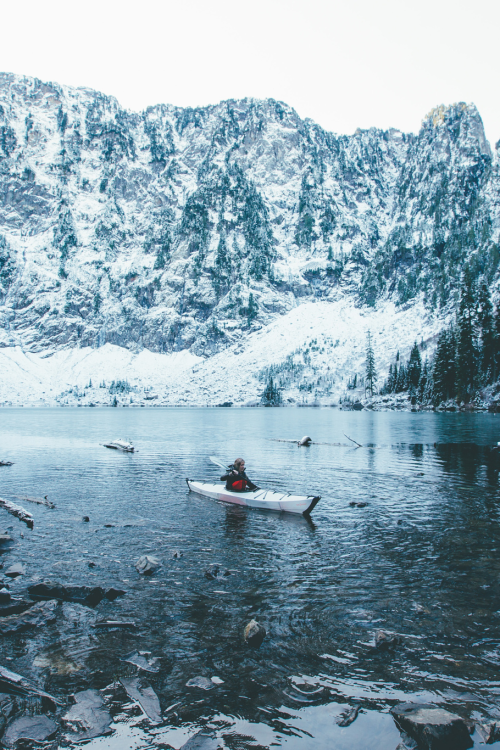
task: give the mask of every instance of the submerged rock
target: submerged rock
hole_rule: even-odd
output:
[[[143,555],[138,560],[135,565],[136,570],[142,575],[151,576],[161,565],[158,559],[152,556],[147,555]]]
[[[380,651],[385,651],[401,643],[400,637],[395,635],[391,636],[382,630],[378,630],[375,635],[375,648]]]
[[[187,741],[184,745],[181,746],[180,750],[218,750],[222,745],[212,733],[209,733],[205,730],[201,730]]]
[[[62,718],[63,724],[70,730],[75,733],[76,737],[71,739],[77,742],[86,739],[90,739],[111,732],[110,725],[112,721],[111,716],[105,707],[103,699],[97,691],[93,690],[87,690],[75,694],[72,696],[75,703]]]
[[[0,636],[6,636],[43,626],[55,622],[57,618],[57,608],[60,606],[58,601],[54,600],[39,602],[31,606],[29,610],[25,611],[20,614],[14,614],[0,618]]]
[[[12,597],[9,602],[0,605],[0,617],[6,617],[10,615],[17,614],[25,611],[33,606],[33,602],[31,601]]]
[[[250,646],[258,648],[262,643],[267,633],[265,628],[256,621],[252,619],[246,626],[244,630],[244,636],[245,642],[249,644]]]
[[[10,671],[4,667],[0,666],[0,691],[12,695],[17,695],[25,697],[35,696],[41,699],[42,703],[42,707],[52,711],[56,711],[58,703],[55,698],[41,690],[20,675]]]
[[[1,740],[3,746],[8,748],[14,747],[19,740],[25,740],[37,742],[44,742],[53,738],[57,732],[58,726],[48,717],[44,715],[27,715],[15,719],[9,723]]]
[[[461,717],[442,708],[427,704],[402,703],[394,707],[391,712],[398,726],[417,742],[418,747],[427,750],[466,750],[473,745],[466,723]]]
[[[151,655],[150,652],[142,651],[144,652],[134,651],[122,657],[121,660],[138,666],[142,670],[155,673],[159,671],[158,658],[148,659],[147,657]]]
[[[476,725],[478,733],[479,733],[484,743],[491,744],[500,740],[500,722],[492,722],[490,723],[479,723]]]
[[[45,582],[28,587],[28,593],[31,598],[36,600],[45,599],[57,599],[61,601],[68,601],[91,606],[95,606],[101,602],[103,598],[107,598],[112,602],[116,597],[125,593],[125,591],[113,588],[106,590],[101,587],[75,586],[65,586],[61,584],[50,582]]]
[[[15,563],[8,568],[5,572],[5,576],[13,578],[26,574],[26,570],[25,566],[21,563]]]
[[[160,723],[162,719],[159,699],[151,686],[136,676],[135,678],[121,678],[120,682],[131,699],[139,704],[144,712],[151,721],[156,724]]]
[[[117,598],[126,594],[126,591],[121,589],[117,589],[112,587],[112,588],[106,590],[105,594],[105,598],[109,600],[109,601],[113,601]]]
[[[337,718],[336,722],[338,726],[342,727],[346,727],[353,723],[356,719],[359,713],[359,707],[355,707],[347,709],[340,714]]]
[[[231,575],[230,571],[221,567],[219,564],[213,565],[205,571],[205,577],[210,580],[222,579]]]
[[[197,676],[192,678],[186,683],[186,687],[196,687],[205,690],[209,690],[214,688],[214,683],[209,679],[203,676]]]
[[[5,693],[0,693],[0,738],[4,731],[6,725],[10,717],[14,716],[18,709],[16,701],[12,696]]]

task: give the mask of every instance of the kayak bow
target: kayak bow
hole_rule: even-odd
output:
[[[186,479],[187,484],[190,490],[198,494],[224,502],[254,508],[293,513],[308,516],[319,501],[321,496],[306,496],[261,489],[250,491],[238,492],[227,490],[224,484]]]

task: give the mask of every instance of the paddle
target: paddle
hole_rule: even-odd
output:
[[[225,471],[229,470],[228,469],[228,466],[224,464],[216,458],[213,456],[209,456],[210,461],[216,465],[220,467]]]

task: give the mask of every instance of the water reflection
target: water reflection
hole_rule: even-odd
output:
[[[45,578],[65,583],[123,587],[128,594],[112,602],[103,602],[94,610],[65,603],[58,621],[31,637],[23,634],[2,639],[7,665],[61,696],[88,687],[103,688],[118,677],[134,675],[136,668],[120,659],[133,650],[150,652],[162,664],[159,674],[147,676],[160,698],[166,724],[157,730],[116,726],[116,740],[140,748],[163,742],[178,747],[197,727],[210,726],[229,747],[267,747],[274,743],[302,750],[322,742],[355,750],[365,748],[368,733],[375,747],[396,747],[399,735],[386,709],[397,700],[424,700],[443,703],[465,716],[496,717],[500,634],[498,609],[500,540],[496,419],[487,415],[366,414],[303,409],[246,411],[244,436],[241,432],[241,414],[230,410],[123,412],[91,410],[30,412],[1,410],[0,456],[16,463],[0,471],[0,496],[12,499],[20,495],[49,496],[57,508],[32,505],[36,528],[28,534],[12,517],[0,516],[16,543],[1,553],[2,563],[24,562],[28,574],[12,581],[12,593],[24,597],[28,584]],[[185,476],[219,477],[219,471],[206,460],[212,453],[225,459],[243,453],[251,464],[254,482],[323,496],[311,519],[228,506],[187,493]],[[98,443],[111,435],[130,434],[140,452],[128,456],[103,449]],[[243,641],[243,628],[254,617],[269,632],[259,651],[247,648]],[[145,553],[157,556],[163,565],[151,580],[138,576],[133,563]],[[97,618],[136,621],[136,631],[95,629]],[[401,639],[389,653],[374,650],[375,633],[381,629]],[[273,439],[310,433],[317,442],[305,450]],[[362,709],[352,725],[342,729],[334,722],[343,710],[354,705]],[[196,676],[223,680],[208,691],[185,685]],[[231,575],[208,580],[204,572],[217,563]],[[343,432],[360,441],[362,448],[346,446]]]

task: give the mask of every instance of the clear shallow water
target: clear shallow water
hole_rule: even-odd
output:
[[[401,700],[423,700],[443,705],[467,718],[500,719],[500,600],[499,457],[491,448],[500,438],[500,418],[494,415],[362,413],[307,409],[230,410],[99,409],[0,410],[0,459],[16,461],[12,467],[0,468],[0,496],[16,501],[16,496],[50,497],[57,509],[22,503],[36,518],[33,532],[1,510],[0,531],[10,529],[17,543],[0,556],[2,563],[24,562],[28,573],[11,584],[20,596],[33,581],[50,579],[61,583],[112,586],[128,590],[126,596],[92,610],[67,604],[58,622],[33,636],[3,638],[1,663],[61,696],[87,687],[102,688],[135,669],[119,658],[136,648],[159,658],[160,672],[148,676],[160,699],[166,723],[151,730],[124,713],[118,714],[115,737],[96,740],[86,747],[179,747],[199,726],[214,726],[228,748],[279,746],[304,749],[325,745],[348,749],[385,748],[396,747],[400,736],[387,710]],[[323,495],[309,522],[302,518],[231,507],[188,493],[184,478],[219,477],[208,455],[229,461],[244,455],[250,477],[259,485]],[[244,648],[242,630],[252,616],[265,626],[269,634],[258,651]],[[163,566],[151,580],[140,577],[133,567],[140,554],[157,555]],[[402,644],[384,655],[372,650],[374,635],[380,629],[401,636]],[[96,619],[135,620],[138,630],[102,632],[91,627]],[[105,449],[99,444],[117,437],[132,438],[139,452],[130,456]],[[221,678],[225,683],[209,691],[185,687],[189,678],[200,676]],[[341,728],[335,722],[341,712],[354,704],[362,709],[352,726]],[[208,581],[203,572],[215,562],[232,571],[224,580]],[[303,449],[276,440],[306,435],[321,443]],[[343,433],[366,446],[357,449]],[[362,508],[349,506],[351,501],[368,503]],[[322,686],[323,692],[303,695]]]

